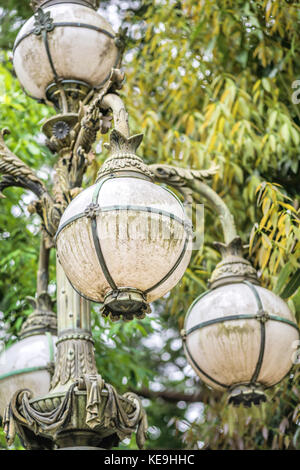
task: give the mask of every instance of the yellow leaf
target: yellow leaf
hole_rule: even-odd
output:
[[[193,133],[195,125],[195,121],[193,115],[190,115],[187,120],[186,125],[186,134],[189,135]]]
[[[223,116],[219,119],[218,126],[218,131],[221,133],[223,133],[223,131],[225,123],[225,119]]]
[[[253,92],[255,92],[257,90],[261,83],[261,80],[257,80],[253,87]]]
[[[296,209],[291,205],[283,202],[279,201],[279,205],[280,205],[285,208],[295,213],[297,213]]]
[[[237,121],[239,122],[236,122],[231,131],[230,136],[231,137],[233,137],[235,133],[239,128],[241,124],[241,121]]]

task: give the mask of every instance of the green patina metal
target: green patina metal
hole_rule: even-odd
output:
[[[186,331],[187,335],[199,329],[201,329],[214,324],[228,322],[226,321],[242,320],[246,320],[251,319],[260,320],[260,319],[257,313],[256,314],[234,315],[226,316],[214,319],[209,320],[198,324]],[[299,331],[297,324],[285,318],[273,315],[268,315],[268,320],[276,321],[284,323],[289,325],[293,327]]]
[[[104,275],[111,288],[114,290],[117,290],[117,286],[114,281],[110,273],[105,260],[101,247],[101,243],[98,234],[96,217],[92,217],[91,222],[92,233],[94,245],[99,262]],[[92,200],[92,204],[96,205],[102,188],[105,182],[106,182],[115,176],[111,175],[104,179],[96,185],[93,195]]]
[[[38,366],[34,367],[21,369],[17,369],[9,372],[0,376],[0,381],[5,379],[9,377],[13,377],[14,376],[23,374],[37,371],[46,370],[48,369],[47,366]]]
[[[41,7],[46,8],[50,7],[51,6],[69,3],[70,4],[76,4],[90,8],[95,9],[99,6],[100,0],[32,0],[31,3],[31,7],[35,10],[36,10]]]

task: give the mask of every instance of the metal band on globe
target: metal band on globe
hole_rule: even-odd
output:
[[[196,369],[203,375],[211,381],[217,385],[227,389],[230,387],[220,382],[213,378],[202,369],[199,366],[194,359],[189,349],[186,341],[184,339],[183,344],[183,346],[186,354],[190,359]]]
[[[14,370],[5,374],[2,374],[0,377],[0,381],[5,379],[9,377],[13,377],[14,376],[23,374],[37,371],[48,370],[47,366],[46,365],[44,366],[37,366],[29,368],[19,369]]]
[[[191,331],[191,329],[187,331],[184,329],[182,333],[182,338],[184,350],[186,354],[189,358],[195,368],[196,369],[209,380],[217,385],[226,389],[230,388],[228,386],[218,381],[212,377],[207,373],[197,364],[192,355],[186,341],[188,335]],[[208,290],[206,291],[196,298],[189,308],[186,316],[185,325],[189,314],[196,303],[201,299],[211,292],[213,291],[209,290]],[[199,328],[193,327],[197,330]]]
[[[182,225],[189,234],[190,228],[185,221],[181,219],[173,214],[166,211],[161,210],[146,206],[142,206],[126,205],[120,206],[114,205],[116,206],[107,206],[103,208],[99,207],[99,214],[103,212],[118,211],[127,211],[132,210],[142,212],[149,212],[165,216],[171,219],[176,221]],[[86,212],[80,212],[73,217],[69,219],[60,226],[55,236],[56,241],[60,232],[67,226],[71,223],[81,218],[86,217]]]
[[[155,285],[148,289],[144,292],[146,295],[157,288],[158,287],[166,281],[172,275],[179,265],[184,256],[186,252],[189,240],[189,235],[187,235],[185,240],[183,248],[181,253],[172,269],[158,282]]]
[[[74,27],[81,28],[90,29],[103,34],[106,35],[112,39],[116,39],[116,36],[108,31],[102,28],[100,28],[96,26],[84,23],[72,22],[59,22],[55,23],[51,23],[53,28],[51,31],[57,27]],[[28,37],[33,34],[37,34],[35,32],[35,28],[32,29],[25,34],[19,38],[19,39],[14,46],[13,50],[13,54],[14,54],[17,48],[22,41]]]
[[[91,226],[94,245],[100,266],[105,277],[108,283],[113,290],[117,290],[117,286],[114,281],[110,273],[108,268],[101,248],[101,244],[100,240],[98,236],[96,216],[91,218]],[[98,198],[101,190],[105,182],[111,179],[114,176],[112,175],[107,178],[102,180],[101,182],[97,184],[92,198],[92,203],[97,205]]]

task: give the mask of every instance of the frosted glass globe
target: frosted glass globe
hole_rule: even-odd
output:
[[[35,15],[31,17],[23,26],[17,36],[14,48],[14,67],[19,80],[24,88],[29,94],[38,99],[45,99],[45,89],[56,80],[55,74],[60,79],[81,81],[93,87],[101,85],[109,76],[112,68],[117,66],[119,58],[119,53],[114,41],[115,35],[109,23],[91,8],[77,4],[64,3],[46,7],[42,11],[50,16],[41,27],[37,26]]]
[[[32,392],[34,397],[42,396],[48,393],[50,386],[50,373],[47,368],[50,362],[54,360],[53,356],[55,352],[55,345],[57,338],[50,335],[37,335],[28,337],[14,344],[0,355],[0,416],[3,416],[4,411],[9,402],[16,391],[27,388]]]
[[[255,383],[263,388],[268,388],[281,381],[292,367],[295,348],[299,335],[294,316],[285,302],[273,293],[262,287],[241,283],[222,286],[209,291],[202,297],[195,301],[188,312],[185,323],[185,348],[188,360],[201,379],[213,388],[221,390],[231,389],[239,385]],[[259,373],[254,380],[255,371]],[[229,317],[240,316],[234,319]],[[259,360],[261,363],[257,369]],[[257,300],[257,293],[260,300]]]
[[[173,288],[183,276],[191,257],[191,233],[182,204],[173,193],[145,179],[129,177],[115,177],[96,184],[79,194],[68,207],[62,217],[57,235],[57,250],[60,262],[69,280],[80,293],[96,302],[102,302],[108,292],[129,288],[138,290],[144,294],[148,303],[161,297]],[[99,245],[106,268],[99,261]]]

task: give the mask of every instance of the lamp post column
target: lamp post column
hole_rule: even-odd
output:
[[[90,302],[79,295],[73,288],[67,278],[57,258],[57,304],[58,326],[57,356],[56,361],[55,370],[51,385],[51,392],[67,390],[71,384],[79,380],[79,378],[87,374],[96,375],[97,371],[94,356],[94,343],[91,331],[91,315]]]

